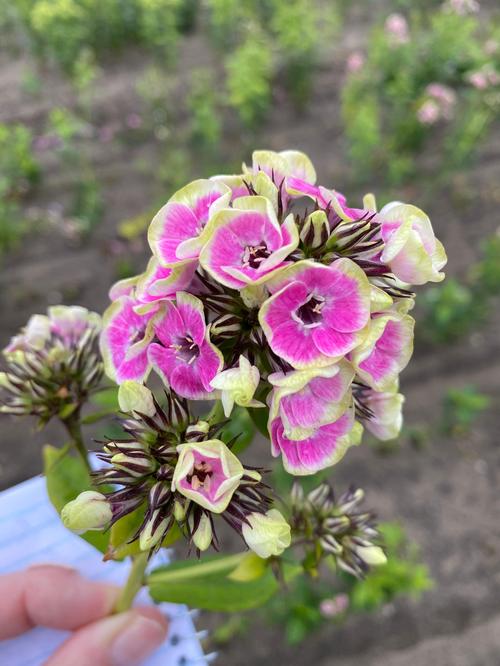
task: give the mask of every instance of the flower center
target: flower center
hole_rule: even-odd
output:
[[[307,327],[314,327],[320,325],[322,318],[322,309],[325,303],[324,299],[317,296],[311,295],[308,300],[295,311],[294,318],[302,323]]]
[[[253,246],[250,245],[245,247],[242,260],[244,267],[249,267],[253,269],[258,269],[260,265],[265,259],[269,257],[271,253],[264,241],[263,240],[260,244]]]
[[[204,490],[208,492],[210,489],[213,473],[212,466],[204,460],[201,460],[193,465],[193,468],[191,472],[186,478],[187,481],[195,491]]]
[[[144,337],[145,333],[145,327],[134,327],[131,332],[130,344],[132,345],[137,343],[141,341]]]
[[[176,351],[177,358],[191,365],[198,357],[200,352],[199,348],[190,335],[186,335],[183,337],[178,337],[176,342],[171,344],[170,347]]]

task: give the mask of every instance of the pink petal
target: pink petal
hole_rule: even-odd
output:
[[[313,342],[314,338],[312,334],[315,329],[308,329],[290,318],[289,321],[282,324],[275,329],[269,343],[274,353],[283,358],[294,366],[301,367],[312,364],[321,356],[316,346]]]
[[[170,384],[173,390],[181,396],[191,400],[203,399],[207,397],[207,391],[202,381],[198,371],[194,364],[191,365],[184,363],[175,368],[170,378]]]
[[[206,391],[211,392],[212,388],[210,384],[211,381],[222,368],[223,360],[219,354],[215,350],[213,345],[205,340],[200,347],[199,356],[196,363],[197,370],[201,381]]]
[[[189,335],[198,346],[202,344],[205,336],[206,327],[204,318],[201,312],[189,304],[183,304],[177,303],[177,309],[183,321],[183,337]]]
[[[178,246],[181,242],[198,236],[201,230],[201,226],[199,220],[191,209],[185,205],[178,203],[172,202],[165,205],[164,209],[160,213],[163,217],[163,223],[160,236],[152,249],[156,252],[160,260],[165,263],[174,263],[179,261],[176,252]]]
[[[355,333],[343,333],[324,325],[319,327],[312,329],[312,337],[314,344],[319,351],[323,354],[330,357],[337,357],[344,356],[355,347],[358,339]]]
[[[177,336],[181,336],[185,334],[185,324],[177,308],[173,303],[166,301],[164,305],[165,307],[165,314],[154,323],[154,330],[156,335],[165,347],[169,347],[173,340]]]

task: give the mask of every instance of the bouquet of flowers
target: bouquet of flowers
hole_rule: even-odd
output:
[[[381,440],[396,438],[401,426],[404,397],[398,391],[398,377],[411,358],[414,322],[409,313],[415,301],[411,286],[442,280],[446,256],[426,214],[415,206],[393,201],[377,211],[374,195],[366,195],[360,208],[349,207],[343,194],[316,184],[316,174],[309,157],[297,151],[254,151],[251,166],[243,165],[242,173],[194,181],[175,193],[152,221],[148,234],[152,255],[143,274],[117,283],[110,290],[111,303],[102,318],[78,306],[50,308],[47,315],[34,315],[3,352],[7,370],[0,374],[4,413],[37,415],[41,426],[55,416],[66,426],[70,442],[62,448],[46,447],[44,454],[48,492],[65,525],[102,550],[105,560],[130,557],[134,563],[118,609],[128,608],[140,586],[146,584],[155,600],[181,602],[213,610],[240,610],[263,604],[287,581],[303,573],[317,574],[322,564],[358,577],[386,560],[373,513],[362,508],[363,491],[354,487],[335,494],[324,472],[339,462],[352,446],[360,445],[364,428]],[[123,433],[103,440],[91,464],[81,426],[109,415],[109,411],[119,418]],[[261,437],[270,439],[270,452],[295,479],[288,495],[276,496],[268,468],[271,459]],[[186,543],[187,558],[156,568],[146,566],[153,554],[175,542]],[[86,413],[96,394],[110,388],[105,376],[118,385],[116,409]],[[224,552],[223,524],[235,531],[242,543],[241,552]],[[320,472],[322,477],[305,490],[300,478]],[[255,453],[248,449],[257,431]]]

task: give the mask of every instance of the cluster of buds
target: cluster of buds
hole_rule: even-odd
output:
[[[323,483],[306,495],[299,484],[295,483],[291,493],[291,524],[294,535],[304,546],[306,554],[304,561],[308,568],[316,569],[321,560],[325,558],[332,560],[338,568],[358,578],[363,577],[369,571],[370,567],[382,565],[387,561],[383,550],[377,543],[379,536],[375,520],[375,515],[371,512],[362,511],[360,507],[364,497],[363,490],[351,487],[336,499],[332,488],[328,483]]]
[[[97,346],[101,325],[100,316],[79,306],[56,306],[48,309],[47,315],[33,315],[27,324],[2,352],[6,372],[0,372],[0,384],[2,403],[0,411],[9,414],[38,416],[41,426],[57,415],[63,420],[78,410],[101,381],[103,374],[103,366]]]
[[[359,444],[363,425],[382,438],[397,435],[403,398],[398,392],[398,375],[411,358],[414,321],[409,314],[414,302],[413,286],[443,280],[446,255],[425,212],[412,205],[392,201],[378,212],[373,195],[366,195],[361,208],[350,207],[342,193],[316,185],[316,173],[308,156],[296,151],[255,151],[251,166],[243,165],[242,173],[194,181],[173,195],[153,219],[147,235],[153,254],[144,273],[115,284],[109,293],[112,303],[104,315],[101,348],[107,374],[120,385],[126,380],[145,382],[153,369],[170,391],[187,400],[222,400],[227,418],[235,404],[253,409],[269,407],[269,431],[273,455],[282,456],[285,467],[291,474],[312,474],[337,462],[352,444]]]
[[[143,507],[145,517],[130,541],[139,540],[140,549],[154,554],[173,530],[179,529],[199,553],[212,546],[217,550],[219,546],[214,519],[218,516],[240,534],[244,541],[262,557],[280,554],[290,543],[290,528],[280,513],[271,507],[272,501],[268,486],[262,482],[262,470],[244,466],[231,450],[236,438],[227,445],[217,437],[223,423],[211,425],[205,421],[197,421],[191,416],[187,401],[167,392],[165,407],[161,407],[147,387],[128,381],[121,386],[119,396],[121,409],[127,410],[133,402],[134,408],[122,421],[125,437],[103,442],[103,450],[97,456],[107,465],[93,474],[95,486],[114,487],[111,491],[84,493],[65,507],[62,518],[68,528],[78,531],[85,529],[106,529],[123,517]]]

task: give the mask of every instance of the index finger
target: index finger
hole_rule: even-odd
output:
[[[52,565],[35,566],[22,572],[0,576],[0,641],[23,633],[37,625],[66,630],[73,630],[108,615],[112,612],[119,594],[119,588],[112,585],[98,583],[86,580],[74,570]]]

